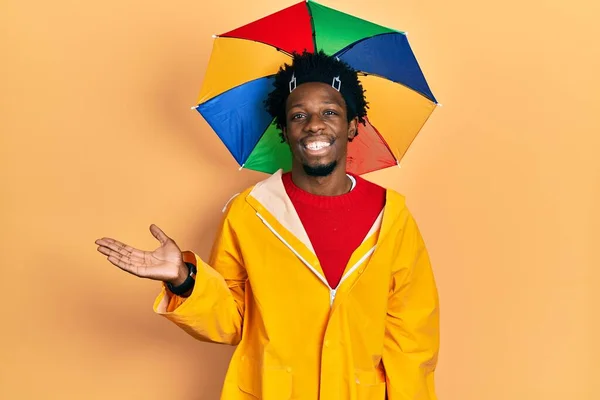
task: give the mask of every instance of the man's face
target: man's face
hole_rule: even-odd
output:
[[[348,140],[354,137],[356,132],[356,119],[348,122],[346,105],[341,94],[330,85],[318,82],[303,83],[295,88],[289,96],[286,103],[286,127],[284,133],[293,154],[294,163],[301,164],[306,174],[313,176],[325,176],[330,174],[336,167],[341,165],[345,168]]]

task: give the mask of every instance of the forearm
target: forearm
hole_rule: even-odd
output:
[[[241,337],[241,331],[243,311],[243,296],[245,281],[227,281],[215,270],[197,258],[197,273],[195,285],[188,297],[174,296],[165,286],[155,301],[154,311],[170,320],[197,339],[204,341],[234,345],[238,343]]]

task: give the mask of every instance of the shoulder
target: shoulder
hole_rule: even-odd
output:
[[[227,201],[224,205],[221,211],[227,215],[233,212],[238,212],[245,207],[246,203],[245,199],[252,191],[257,185],[251,185],[242,191],[234,194]]]
[[[247,199],[252,196],[256,191],[264,191],[264,188],[271,188],[275,184],[282,185],[282,175],[278,170],[278,172],[245,188],[243,191],[233,194],[223,207],[222,212],[226,214],[234,213],[238,213],[252,207],[248,203]]]
[[[387,203],[392,205],[396,208],[401,209],[405,209],[407,208],[406,203],[406,199],[405,195],[391,188],[386,188],[385,191],[386,191]]]
[[[384,198],[384,207],[387,218],[392,220],[394,225],[403,226],[412,219],[412,215],[407,203],[407,199],[404,194],[390,187],[384,187],[375,183],[368,181],[363,178],[360,178],[364,186],[366,186],[371,193]]]
[[[356,179],[357,185],[362,185],[369,194],[382,196],[386,198],[386,203],[391,203],[392,206],[396,208],[405,208],[406,204],[405,196],[401,193],[391,188],[382,186],[357,175],[351,175]]]

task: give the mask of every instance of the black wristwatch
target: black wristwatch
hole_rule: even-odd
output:
[[[169,281],[166,284],[168,288],[173,294],[178,295],[182,295],[192,289],[195,283],[195,279],[197,270],[195,265],[191,263],[185,262],[185,263],[189,270],[188,276],[184,282],[177,286],[173,286]]]

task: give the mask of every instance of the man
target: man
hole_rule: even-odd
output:
[[[434,378],[439,342],[438,296],[428,254],[416,224],[400,194],[346,173],[347,146],[357,134],[358,124],[364,122],[367,104],[355,71],[341,61],[321,53],[304,53],[280,69],[266,106],[275,119],[294,157],[291,173],[278,172],[235,197],[228,205],[208,263],[191,252],[182,252],[175,242],[154,224],[149,228],[161,245],[152,252],[138,250],[110,238],[97,240],[98,250],[117,266],[135,275],[164,282],[153,309],[201,341],[237,345],[223,385],[222,400],[252,399],[275,400],[293,399],[352,400],[435,400]]]

